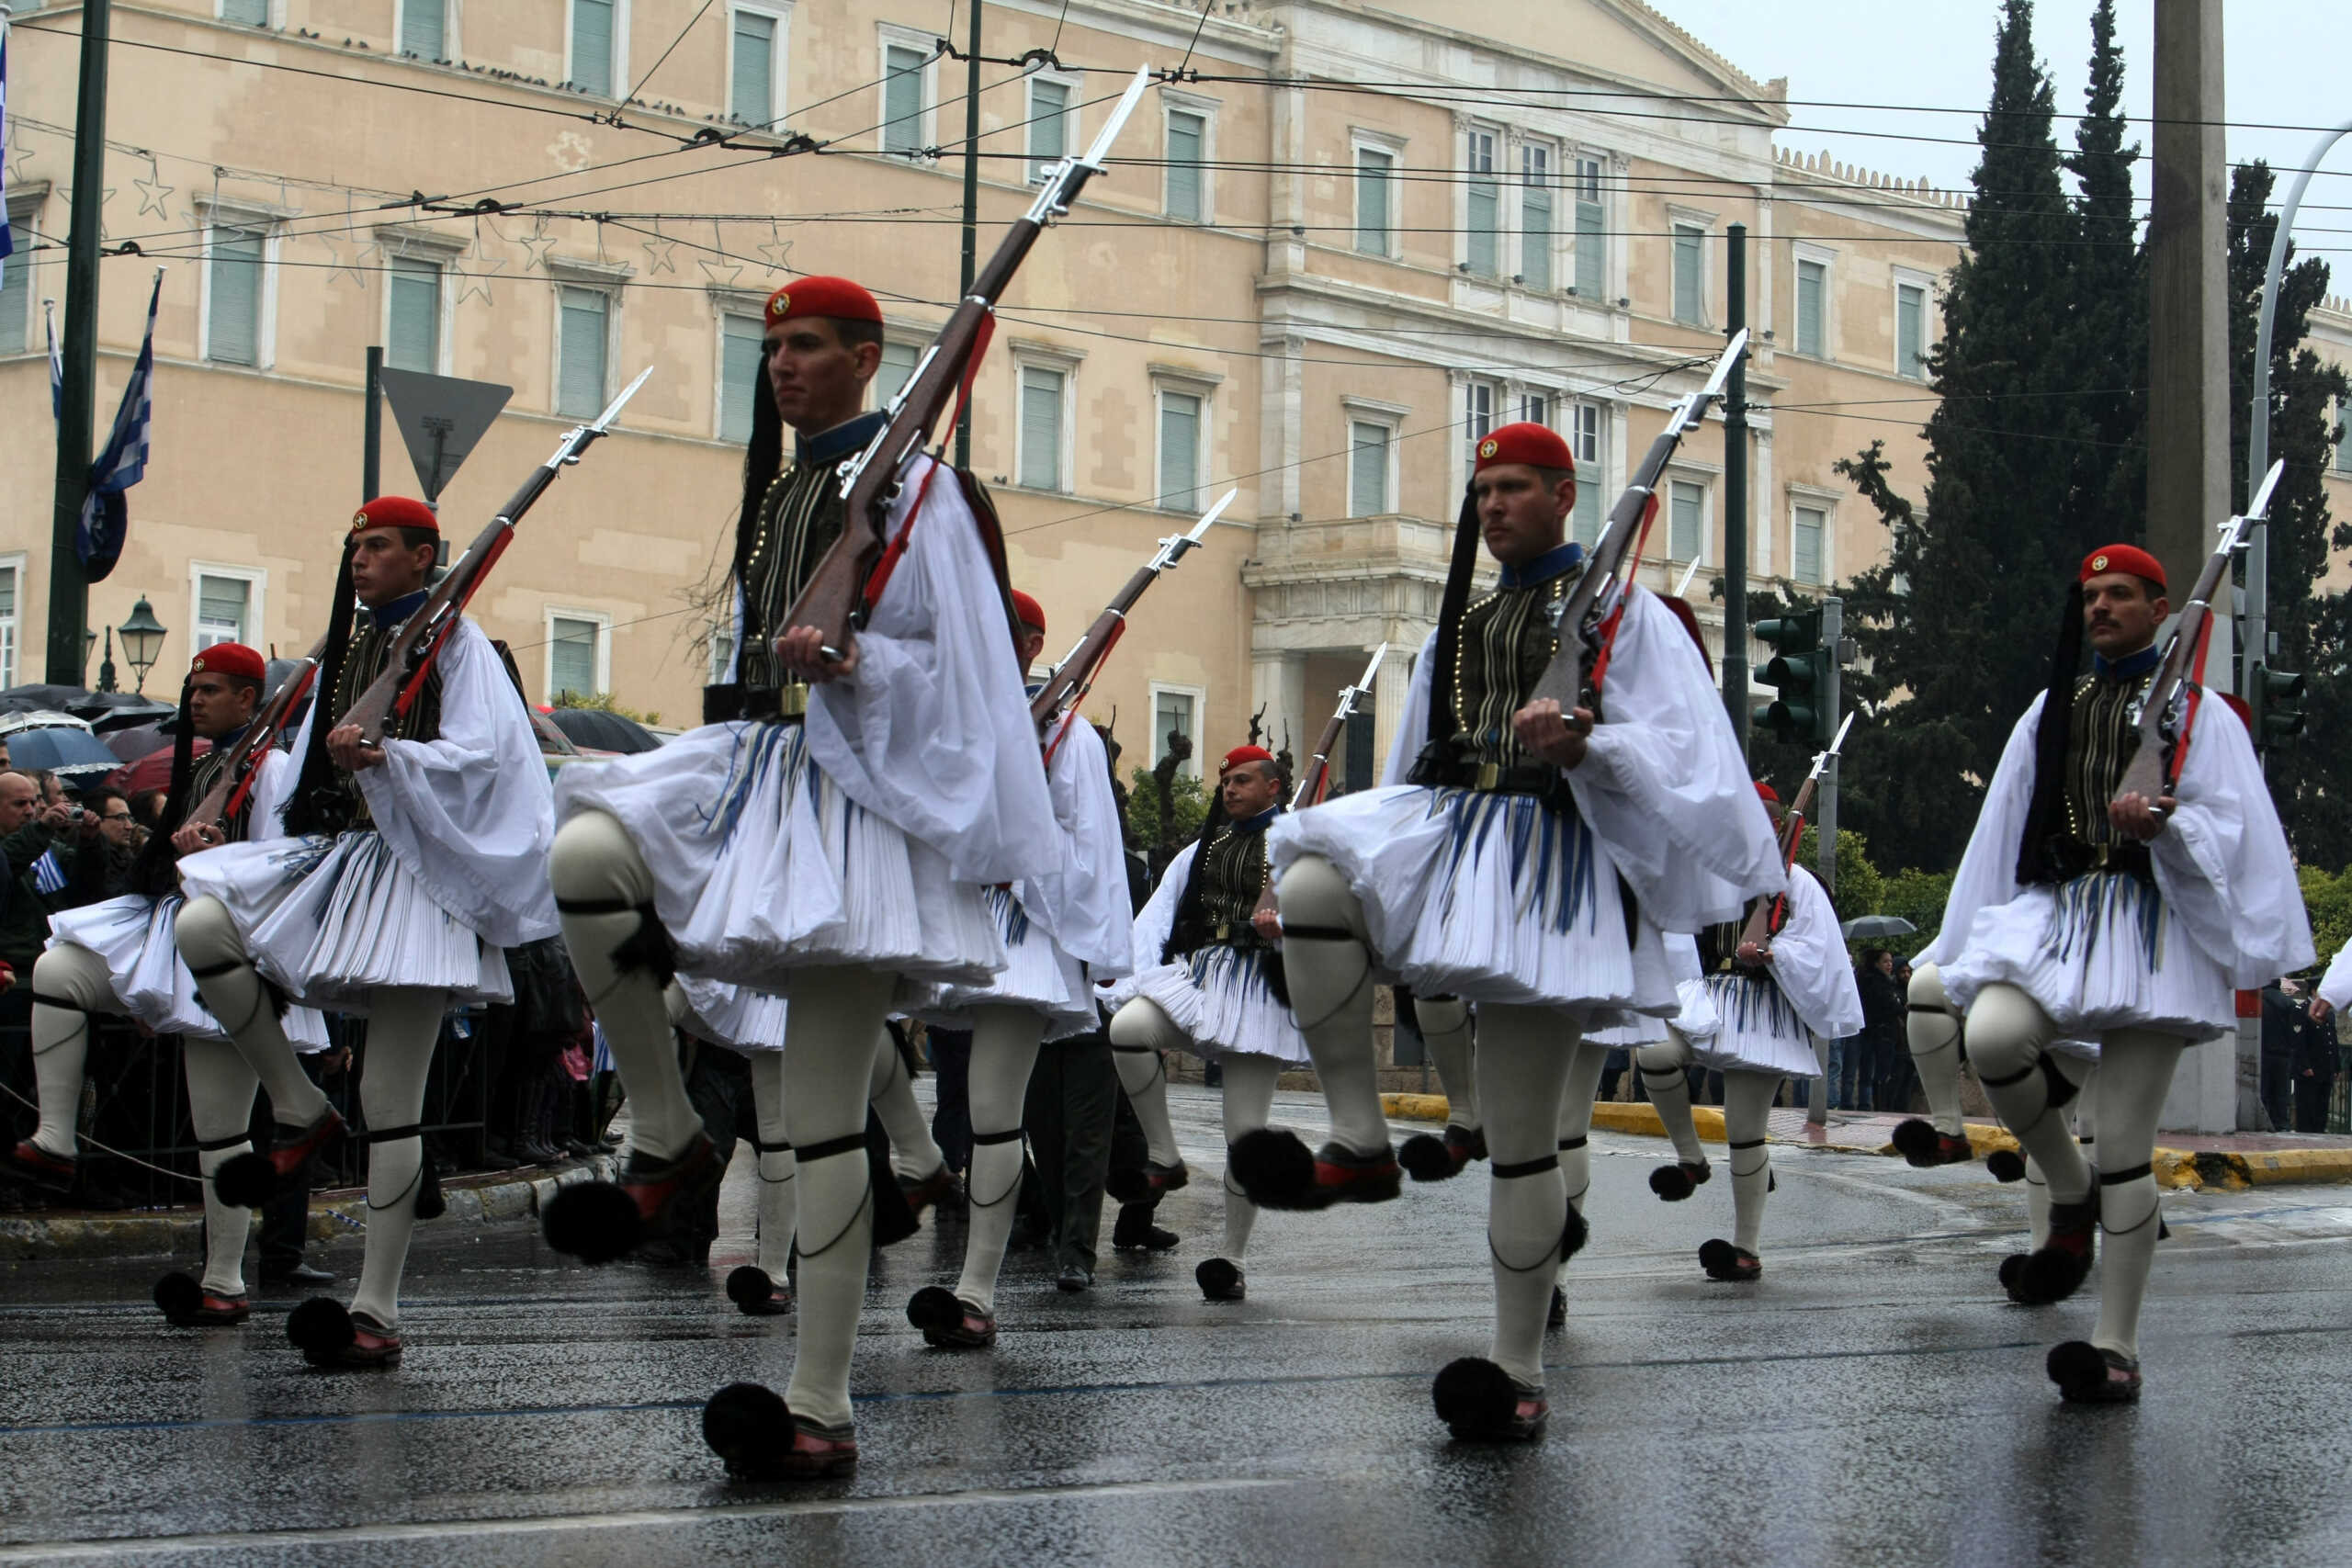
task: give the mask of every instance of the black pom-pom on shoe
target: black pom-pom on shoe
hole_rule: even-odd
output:
[[[757,1316],[781,1315],[790,1311],[792,1303],[790,1288],[782,1286],[764,1270],[755,1266],[744,1265],[731,1270],[725,1282],[726,1294],[743,1314]]]
[[[1997,1268],[1997,1280],[2013,1303],[2028,1305],[2020,1292],[2019,1281],[2028,1255],[2024,1253],[2012,1253],[2004,1257]]]
[[[1463,1358],[1447,1364],[1433,1381],[1432,1396],[1436,1413],[1457,1439],[1471,1441],[1526,1441],[1541,1434],[1548,1411],[1538,1399],[1528,1413],[1521,1414],[1522,1390],[1498,1364],[1481,1358]]]
[[[1563,1262],[1571,1258],[1587,1245],[1589,1234],[1588,1224],[1579,1210],[1572,1204],[1567,1207],[1562,1235],[1560,1256]]]
[[[758,1383],[738,1382],[724,1386],[707,1400],[702,1415],[703,1436],[710,1450],[722,1459],[730,1476],[752,1480],[776,1479],[785,1473],[784,1461],[794,1443],[794,1427],[788,1407],[782,1396]]]
[[[1713,1238],[1702,1244],[1698,1254],[1702,1269],[1710,1279],[1718,1282],[1750,1283],[1761,1277],[1760,1258],[1721,1238]]]
[[[1922,1118],[1913,1117],[1898,1122],[1890,1134],[1890,1140],[1898,1154],[1913,1164],[1917,1165],[1932,1161],[1939,1153],[1939,1132],[1931,1122]]]
[[[175,1325],[185,1325],[191,1323],[201,1303],[202,1291],[198,1281],[186,1272],[176,1270],[164,1274],[157,1282],[153,1292],[154,1303],[167,1320]]]
[[[1412,1135],[1404,1141],[1397,1152],[1398,1162],[1414,1180],[1423,1182],[1446,1180],[1456,1175],[1460,1168],[1443,1140],[1438,1136],[1424,1133]]]
[[[2130,1404],[2138,1402],[2142,1386],[2138,1362],[2119,1353],[2105,1351],[2086,1341],[2061,1342],[2048,1353],[2044,1369],[2065,1402],[2073,1404]]]
[[[561,1188],[548,1201],[542,1214],[542,1233],[551,1247],[590,1264],[600,1264],[624,1257],[638,1247],[643,1232],[643,1221],[636,1201],[616,1184],[598,1181],[576,1183]]]
[[[1695,1190],[1696,1183],[1688,1168],[1680,1163],[1655,1167],[1648,1178],[1649,1185],[1655,1195],[1664,1201],[1681,1201],[1690,1197]]]
[[[343,1352],[356,1344],[356,1332],[351,1315],[343,1303],[330,1297],[312,1297],[299,1304],[287,1319],[288,1338],[313,1367],[336,1365]]]
[[[1986,1156],[1985,1163],[1989,1174],[1998,1182],[2007,1184],[2023,1180],[2027,1173],[2023,1156],[2015,1149],[2003,1148],[1995,1150]]]
[[[2088,1275],[2088,1262],[2072,1250],[2046,1246],[2023,1257],[2011,1294],[2024,1304],[2036,1305],[2054,1303],[2074,1295]]]
[[[1295,1133],[1268,1127],[1249,1133],[1229,1146],[1228,1172],[1250,1200],[1261,1207],[1292,1210],[1317,1206],[1313,1201],[1316,1175],[1314,1154]]]
[[[1195,1269],[1196,1282],[1207,1301],[1238,1301],[1245,1299],[1246,1289],[1241,1269],[1229,1260],[1222,1258],[1212,1258],[1203,1261]]]
[[[915,1292],[908,1303],[907,1317],[911,1325],[928,1334],[946,1330],[960,1324],[967,1311],[963,1303],[951,1291],[943,1287],[926,1286]]]
[[[248,1150],[221,1163],[212,1177],[214,1191],[223,1204],[234,1208],[257,1209],[266,1204],[276,1194],[278,1181],[277,1168],[266,1156]]]

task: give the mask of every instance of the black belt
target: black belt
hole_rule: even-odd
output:
[[[805,717],[810,688],[804,682],[790,682],[779,688],[749,685],[741,682],[708,684],[704,689],[703,721],[709,724],[735,721],[799,723]]]
[[[1573,811],[1573,797],[1562,771],[1546,763],[1506,765],[1430,756],[1425,751],[1415,762],[1408,775],[1408,783],[1426,787],[1458,788],[1480,792],[1533,796],[1556,808]]]
[[[2041,858],[2045,882],[2063,883],[2098,872],[2127,875],[2154,886],[2153,863],[2147,844],[2130,840],[2108,843],[2091,843],[2068,836],[2057,836],[2046,840]]]

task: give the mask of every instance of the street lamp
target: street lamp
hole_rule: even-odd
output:
[[[154,616],[150,602],[142,595],[136,603],[129,616],[119,628],[125,655],[133,671],[139,694],[143,695],[143,679],[158,660],[168,630]]]
[[[113,693],[119,690],[113,654],[113,627],[107,627],[105,633],[106,651],[99,667],[98,682],[96,690],[102,693]]]

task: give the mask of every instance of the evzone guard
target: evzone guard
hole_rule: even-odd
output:
[[[1948,902],[1945,928],[1966,932],[1939,974],[1989,1100],[2048,1181],[2048,1237],[2013,1273],[2011,1292],[2030,1303],[2064,1299],[2088,1278],[2097,1234],[2105,1233],[2098,1325],[2091,1338],[2053,1347],[2046,1371],[2069,1403],[2128,1403],[2141,1395],[2137,1325],[2162,1221],[2151,1163],[2156,1123],[2182,1049],[2234,1029],[2234,988],[2254,988],[2312,963],[2312,943],[2288,848],[2244,724],[2192,679],[2211,596],[2230,561],[2244,519],[2233,519],[2168,642],[2155,642],[2170,609],[2164,567],[2143,549],[2117,544],[2089,553],[2070,589],[2050,684],[2018,720],[1998,765]],[[2065,1038],[2098,1041],[2096,1167],[2086,1161],[2062,1112],[2076,1084],[2052,1052]],[[2077,674],[2082,641],[2094,649],[2090,672]]]
[[[1223,1129],[1228,1147],[1267,1126],[1279,1075],[1287,1067],[1307,1064],[1307,1051],[1286,1000],[1275,912],[1264,903],[1271,881],[1266,832],[1281,813],[1283,780],[1275,757],[1259,746],[1246,744],[1227,751],[1219,767],[1218,802],[1197,839],[1176,854],[1133,926],[1133,976],[1108,1029],[1115,1064],[1149,1148],[1141,1172],[1114,1174],[1121,1185],[1110,1194],[1123,1203],[1152,1201],[1190,1181],[1170,1122],[1162,1051],[1184,1049],[1222,1064]],[[1223,1251],[1196,1267],[1195,1280],[1208,1300],[1242,1300],[1246,1295],[1245,1259],[1258,1209],[1227,1174],[1226,1179]]]
[[[1783,829],[1784,859],[1791,859],[1786,895],[1758,899],[1739,919],[1711,927],[1697,938],[1694,953],[1681,936],[1666,939],[1679,953],[1694,958],[1701,977],[1678,987],[1683,1004],[1662,1042],[1642,1045],[1635,1055],[1645,1085],[1674,1144],[1677,1160],[1652,1172],[1650,1185],[1661,1200],[1686,1200],[1711,1171],[1693,1122],[1688,1069],[1695,1065],[1723,1073],[1724,1127],[1735,1212],[1734,1237],[1712,1239],[1700,1247],[1700,1262],[1710,1280],[1747,1283],[1761,1277],[1758,1240],[1766,1200],[1773,1186],[1767,1139],[1770,1111],[1783,1078],[1820,1077],[1813,1038],[1858,1034],[1864,1021],[1859,995],[1830,897],[1807,870],[1792,863],[1802,822],[1802,801]],[[1754,787],[1769,810],[1780,812],[1778,794],[1760,782]]]
[[[281,811],[288,839],[220,844],[183,858],[177,942],[204,1001],[268,1090],[280,1133],[275,1148],[222,1164],[213,1180],[225,1202],[260,1202],[277,1184],[302,1182],[309,1157],[341,1125],[340,1118],[299,1065],[272,995],[368,1019],[359,1098],[369,1150],[364,1265],[352,1303],[314,1297],[288,1317],[288,1333],[313,1365],[382,1368],[401,1359],[398,1289],[415,1221],[441,1212],[440,1190],[420,1133],[426,1077],[446,1013],[450,1008],[513,999],[503,950],[556,933],[544,877],[553,824],[549,786],[528,712],[502,660],[461,604],[490,562],[480,553],[431,593],[426,586],[441,534],[434,513],[419,501],[387,495],[363,505],[347,530],[316,694],[286,766],[270,770],[252,806],[262,821]],[[528,502],[519,498],[500,517],[509,523]]]
[[[135,865],[140,890],[51,915],[50,944],[32,972],[32,1035],[40,1122],[32,1136],[11,1152],[12,1174],[60,1191],[71,1187],[77,1165],[75,1129],[93,1020],[101,1015],[128,1016],[157,1034],[179,1036],[202,1188],[206,1259],[199,1279],[175,1271],[157,1283],[156,1303],[171,1321],[183,1325],[235,1325],[251,1315],[242,1265],[253,1212],[221,1201],[210,1179],[222,1164],[251,1148],[247,1136],[259,1079],[206,1006],[174,940],[182,904],[177,858],[215,845],[280,837],[275,814],[255,815],[253,797],[259,789],[282,801],[291,763],[265,734],[245,744],[261,702],[267,666],[258,651],[241,644],[220,642],[196,655],[180,695],[171,788],[161,822]],[[318,1052],[329,1044],[323,1018],[312,1008],[292,1008],[282,1028],[298,1051]],[[217,801],[220,814],[198,814],[198,804]],[[192,743],[200,737],[211,749],[197,757]]]
[[[881,355],[881,310],[867,290],[843,278],[808,277],[771,296],[735,553],[737,661],[710,696],[709,723],[650,753],[566,769],[550,874],[574,964],[610,1043],[634,1111],[618,1188],[573,1187],[545,1215],[549,1241],[582,1257],[612,1257],[695,1207],[720,1173],[678,1069],[662,989],[674,971],[786,998],[783,1131],[797,1169],[797,1354],[785,1398],[751,1383],[722,1389],[706,1412],[705,1436],[738,1474],[805,1476],[847,1472],[858,1458],[847,1383],[874,1226],[865,1129],[876,1034],[907,987],[931,983],[987,985],[1008,963],[984,889],[1027,877],[1041,888],[1040,909],[1058,908],[1061,845],[1020,680],[994,536],[952,469],[913,453],[922,436],[865,466],[891,419],[859,412]],[[854,636],[802,607],[809,590],[844,576],[863,612]],[[956,367],[940,362],[911,381],[901,412],[935,412]],[[885,562],[864,551],[876,536],[897,543]],[[870,481],[845,497],[845,468]]]
[[[1398,1175],[1378,1096],[1370,1022],[1375,974],[1390,972],[1421,994],[1459,996],[1476,1007],[1479,1036],[1474,1069],[1491,1159],[1489,1241],[1498,1305],[1490,1358],[1454,1361],[1435,1382],[1437,1412],[1459,1438],[1485,1440],[1529,1439],[1544,1427],[1541,1341],[1560,1258],[1583,1240],[1560,1157],[1563,1138],[1580,1179],[1591,1105],[1607,1052],[1580,1038],[1633,1012],[1670,1013],[1679,1004],[1659,935],[1737,918],[1748,898],[1786,886],[1773,839],[1698,647],[1660,599],[1629,581],[1634,539],[1664,463],[1726,376],[1737,339],[1705,387],[1680,404],[1613,513],[1592,562],[1564,538],[1576,489],[1573,459],[1559,435],[1534,423],[1505,426],[1480,442],[1438,627],[1421,652],[1389,764],[1391,784],[1282,818],[1270,829],[1292,1000],[1332,1112],[1332,1141],[1312,1155],[1290,1134],[1261,1133],[1233,1151],[1238,1181],[1261,1203],[1309,1207],[1395,1196]],[[1493,590],[1471,601],[1479,536],[1502,569]]]
[[[920,1016],[939,1026],[972,1032],[968,1088],[972,1151],[966,1186],[968,1219],[962,1272],[956,1287],[924,1286],[908,1303],[907,1316],[934,1348],[961,1349],[989,1347],[997,1339],[996,1285],[1012,1226],[1025,1163],[1022,1124],[1028,1084],[1042,1042],[1090,1033],[1101,1026],[1093,979],[1121,979],[1130,968],[1123,834],[1104,746],[1098,733],[1072,711],[1052,716],[1044,766],[1057,830],[1046,876],[1028,875],[985,892],[986,906],[1004,942],[1005,966],[989,981],[940,984],[925,1000]],[[1012,592],[1023,689],[1033,698],[1026,674],[1043,651],[1046,617],[1034,596]],[[1081,1270],[1057,1281],[1064,1289],[1081,1290],[1092,1280]]]

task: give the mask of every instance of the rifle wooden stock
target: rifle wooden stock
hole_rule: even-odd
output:
[[[2210,601],[2228,566],[2231,551],[2226,546],[2208,560],[2177,622],[2144,701],[2136,728],[2136,747],[2118,786],[2115,798],[2137,794],[2152,804],[2171,794],[2177,779],[2181,748],[2173,747],[2173,756],[2165,755],[2172,738],[2165,731],[2176,717],[2185,721],[2187,693],[2199,649],[2202,646],[2211,615]]]
[[[278,742],[289,715],[314,679],[325,649],[323,638],[296,666],[266,704],[230,752],[211,788],[185,816],[183,825],[220,824],[235,812],[251,792],[261,758]]]
[[[1294,796],[1295,802],[1307,807],[1319,803],[1328,782],[1330,753],[1338,743],[1351,712],[1343,706],[1329,719],[1320,735]]]
[[[1790,808],[1784,814],[1779,835],[1780,846],[1784,870],[1792,876],[1809,810],[1817,788],[1819,773],[1807,775]],[[1758,905],[1741,931],[1740,945],[1768,946],[1770,936],[1785,924],[1789,896],[1784,893]]]
[[[1645,513],[1657,505],[1655,488],[1680,442],[1680,431],[1670,428],[1655,439],[1624,491],[1621,493],[1583,573],[1563,608],[1559,625],[1560,649],[1536,686],[1533,696],[1556,700],[1564,711],[1597,703],[1598,694],[1589,690],[1589,673],[1596,650],[1586,636],[1596,615],[1600,592],[1613,580],[1642,532]]]

